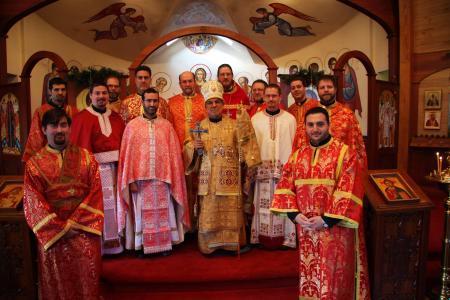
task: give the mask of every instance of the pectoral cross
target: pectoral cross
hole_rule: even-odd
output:
[[[200,122],[197,122],[195,127],[189,131],[195,136],[193,137],[197,140],[201,140],[201,134],[204,133],[208,133],[208,130],[200,127]],[[204,155],[203,154],[203,149],[197,149],[197,154],[200,156]]]

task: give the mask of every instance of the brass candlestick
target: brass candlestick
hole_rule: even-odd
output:
[[[444,216],[445,220],[444,225],[444,237],[442,243],[443,249],[441,259],[441,286],[439,298],[441,300],[445,300],[449,299],[450,295],[450,286],[449,288],[450,280],[450,217],[449,219],[450,210],[450,152],[447,152],[447,168],[442,172],[442,156],[439,156],[439,153],[436,153],[437,161],[437,169],[426,178],[432,181],[437,182],[445,185],[447,189],[448,195],[445,204]]]

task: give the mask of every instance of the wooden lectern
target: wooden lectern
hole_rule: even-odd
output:
[[[395,169],[393,170],[371,170],[368,177],[365,181],[365,213],[366,239],[368,254],[372,299],[424,299],[425,285],[425,275],[428,241],[430,211],[433,207],[433,204],[416,183],[403,171]],[[396,188],[399,196],[395,199],[396,191],[391,186],[390,180],[397,184]],[[382,184],[387,177],[386,186]],[[400,177],[404,182],[395,180]]]

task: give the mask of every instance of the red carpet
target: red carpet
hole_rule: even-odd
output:
[[[170,256],[147,256],[143,258],[138,258],[137,253],[133,252],[116,257],[103,259],[102,289],[105,299],[249,299],[297,299],[298,272],[297,268],[298,262],[297,250],[275,250],[253,249],[249,252],[242,254],[240,258],[221,253],[208,256],[202,255],[197,248],[196,240],[192,239],[175,247]]]

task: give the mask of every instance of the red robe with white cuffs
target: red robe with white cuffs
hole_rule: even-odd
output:
[[[91,106],[80,112],[74,117],[71,130],[71,142],[92,152],[99,164],[100,176],[102,185],[105,219],[103,233],[103,238],[102,249],[104,254],[117,254],[123,251],[123,247],[118,233],[117,218],[117,193],[116,189],[117,175],[117,165],[121,141],[125,126],[124,122],[119,114],[109,109],[103,114],[96,112]]]

